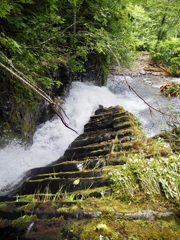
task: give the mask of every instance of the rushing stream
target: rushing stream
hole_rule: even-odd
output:
[[[133,91],[130,91],[122,76],[110,76],[106,87],[98,87],[89,83],[73,82],[69,93],[64,102],[63,107],[69,119],[67,120],[68,124],[80,134],[83,132],[84,125],[88,122],[89,118],[100,105],[107,107],[118,105],[120,105],[137,116],[142,123],[144,132],[149,136],[152,136],[161,131],[161,128],[166,125],[166,122],[162,116],[162,115],[155,111],[153,111],[153,115],[151,116],[148,105],[143,102]],[[23,176],[27,170],[36,167],[44,166],[58,159],[62,155],[69,145],[77,136],[77,134],[65,127],[62,123],[59,118],[55,117],[52,120],[45,123],[38,127],[33,139],[33,144],[27,149],[15,140],[2,149],[0,149],[0,195],[3,195],[12,188],[13,184],[18,182]],[[169,100],[159,95],[159,90],[160,82],[157,82],[152,79],[135,78],[127,77],[128,82],[139,95],[152,106],[156,108],[166,108],[166,111],[180,110],[178,107],[180,102],[178,98]]]

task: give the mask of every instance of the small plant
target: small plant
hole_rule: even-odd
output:
[[[113,185],[112,187],[115,197],[126,200],[135,196],[145,194],[143,195],[160,196],[164,196],[165,198],[174,200],[178,202],[180,199],[180,180],[179,176],[180,170],[180,156],[175,154],[174,154],[167,158],[163,157],[156,157],[148,159],[138,154],[129,157],[126,165],[121,166],[121,168],[110,173]]]
[[[49,186],[48,184],[44,190],[44,192],[41,191],[41,189],[37,189],[34,194],[33,197],[33,202],[46,202],[52,200],[53,196],[49,187]]]

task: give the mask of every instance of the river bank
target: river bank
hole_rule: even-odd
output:
[[[121,68],[118,66],[114,66],[110,68],[110,74],[119,75],[124,75],[133,77],[146,76],[151,76],[155,77],[155,76],[159,77],[159,76],[163,78],[164,77],[172,77],[170,73],[168,73],[166,69],[164,67],[160,67],[156,65],[152,62],[148,53],[146,52],[140,52],[139,54],[138,52],[136,59],[132,64],[132,65],[129,69],[125,68]]]

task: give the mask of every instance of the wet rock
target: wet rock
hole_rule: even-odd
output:
[[[160,212],[149,210],[147,210],[145,211],[133,213],[129,213],[125,214],[125,218],[130,219],[140,219],[155,220],[157,218],[168,217],[174,214],[172,213],[174,212]]]
[[[88,123],[84,127],[84,133],[76,138],[65,152],[63,157],[62,157],[53,163],[47,166],[30,170],[27,175],[25,180],[20,187],[12,192],[10,196],[17,194],[21,195],[32,194],[36,192],[44,192],[48,186],[50,193],[55,194],[61,188],[62,191],[69,191],[69,192],[91,188],[92,189],[110,185],[110,179],[106,176],[109,170],[102,170],[110,165],[113,169],[113,166],[125,164],[127,159],[123,158],[118,159],[114,153],[124,151],[128,151],[134,146],[133,143],[138,137],[138,128],[134,122],[133,115],[126,111],[126,110],[119,106],[104,108],[100,106],[91,117]],[[74,182],[78,177],[79,183],[74,186]]]

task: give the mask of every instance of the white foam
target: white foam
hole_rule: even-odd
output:
[[[69,145],[78,135],[64,126],[59,118],[55,117],[54,119],[39,126],[34,136],[32,146],[27,149],[25,149],[22,145],[15,141],[0,150],[0,193],[8,189],[8,185],[12,185],[22,178],[22,175],[28,170],[37,167],[44,166],[56,160],[62,155]],[[65,100],[63,107],[69,119],[67,121],[68,125],[74,129],[80,134],[83,132],[84,125],[87,123],[90,117],[98,107],[100,105],[107,107],[118,105],[122,106],[127,110],[140,117],[142,122],[146,125],[148,121],[139,114],[148,109],[148,106],[132,92],[117,93],[115,94],[106,87],[99,87],[92,84],[79,82],[73,82],[69,94]]]

